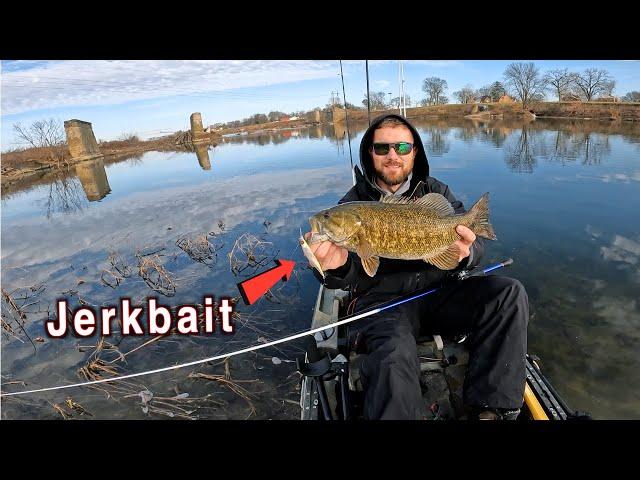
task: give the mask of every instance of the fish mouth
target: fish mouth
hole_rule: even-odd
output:
[[[311,231],[312,235],[310,237],[308,241],[309,244],[318,243],[316,242],[328,241],[330,237],[326,234]]]
[[[316,218],[312,217],[309,219],[311,227],[311,235],[307,242],[310,244],[329,240],[329,236],[324,232],[320,224]]]

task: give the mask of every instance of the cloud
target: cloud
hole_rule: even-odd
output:
[[[589,179],[600,180],[605,183],[621,183],[640,182],[640,171],[636,171],[629,175],[621,173],[610,174],[606,174],[594,176],[581,174],[576,175],[577,178],[584,179]]]
[[[147,192],[134,193],[113,201],[109,199],[83,213],[82,222],[74,215],[58,216],[43,224],[41,217],[31,217],[3,222],[2,232],[3,236],[2,255],[3,271],[11,268],[40,266],[45,278],[52,269],[61,268],[68,259],[85,250],[100,252],[109,244],[120,244],[124,239],[138,246],[145,244],[153,245],[173,243],[178,228],[181,233],[212,231],[218,219],[224,219],[227,231],[245,222],[261,224],[266,217],[273,221],[269,231],[276,233],[290,229],[294,218],[302,223],[312,212],[303,213],[299,206],[300,199],[309,199],[330,193],[338,196],[350,187],[342,165],[322,168],[292,170],[285,176],[278,172],[235,177],[217,183],[215,192],[227,192],[217,200],[210,184],[166,188],[151,194]],[[46,239],[46,247],[39,241],[25,242],[23,238]],[[150,211],[162,212],[162,219],[148,215]],[[166,230],[167,225],[175,226],[173,230]],[[288,222],[279,222],[281,218],[287,218]]]
[[[338,71],[334,61],[272,61],[268,60],[216,61],[151,60],[147,61],[122,60],[100,61],[4,62],[2,80],[2,109],[3,115],[20,113],[38,109],[74,106],[121,104],[126,102],[179,95],[188,95],[243,99],[247,101],[256,101],[262,98],[259,94],[244,92],[229,92],[229,90],[335,77]]]

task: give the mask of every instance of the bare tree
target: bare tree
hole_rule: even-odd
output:
[[[544,91],[546,84],[545,78],[541,76],[537,67],[531,62],[527,63],[512,63],[508,65],[504,73],[505,80],[508,87],[512,88],[516,95],[516,98],[522,102],[525,110],[536,95],[544,95]]]
[[[613,90],[615,89],[616,81],[617,80],[611,80],[605,83],[602,93],[606,96],[613,96]]]
[[[52,118],[48,120],[42,120],[34,122],[28,127],[23,127],[21,123],[17,123],[13,124],[13,128],[16,135],[22,142],[29,145],[34,148],[45,148],[49,150],[50,160],[61,162],[65,157],[65,147],[66,141],[64,131],[61,122]]]
[[[481,100],[484,97],[491,97],[491,85],[486,85],[479,88],[476,93],[476,97]]]
[[[390,105],[394,108],[399,108],[400,104],[400,97],[395,97],[391,100]],[[408,107],[412,106],[411,105],[411,99],[409,95],[405,93],[405,105]]]
[[[581,74],[575,74],[572,76],[573,84],[587,101],[591,101],[592,99],[600,94],[610,94],[615,86],[615,82],[610,76],[607,70],[601,69],[591,68],[586,70]]]
[[[561,101],[566,94],[570,92],[570,87],[573,81],[573,77],[571,73],[566,69],[557,69],[547,72],[544,78],[547,84],[548,88],[556,93],[558,97],[558,101]]]
[[[387,108],[387,104],[385,100],[386,93],[382,91],[378,92],[371,92],[370,94],[371,110],[383,110]],[[368,104],[368,99],[365,97],[362,102],[362,103],[366,108]]]
[[[461,103],[469,103],[474,101],[476,92],[471,85],[467,84],[460,90],[453,93],[453,96]]]
[[[640,91],[631,91],[626,94],[626,95],[622,97],[622,100],[626,102],[640,102]]]
[[[429,77],[424,79],[422,89],[427,96],[427,105],[437,105],[442,103],[441,98],[448,87],[446,80],[436,77]]]

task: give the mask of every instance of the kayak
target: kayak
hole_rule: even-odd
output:
[[[347,341],[349,324],[332,326],[309,337],[305,356],[296,363],[301,374],[300,404],[302,420],[357,420],[362,418],[363,390],[359,366],[366,355],[351,352]],[[468,414],[462,400],[462,388],[469,356],[465,336],[449,338],[434,335],[417,339],[417,348],[420,361],[420,383],[428,420],[465,420]],[[516,421],[589,419],[589,414],[571,410],[541,371],[539,358],[534,355],[526,355],[527,374],[523,404]],[[346,291],[329,289],[321,285],[316,299],[311,328],[316,329],[335,323],[345,316],[349,299]]]

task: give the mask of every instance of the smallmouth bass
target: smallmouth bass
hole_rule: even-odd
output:
[[[344,203],[320,212],[310,218],[312,236],[308,242],[312,243],[328,240],[350,251],[357,253],[367,274],[373,278],[378,269],[380,257],[393,259],[414,260],[421,259],[443,270],[450,270],[456,268],[460,252],[459,247],[453,243],[461,238],[455,229],[457,225],[464,225],[470,229],[478,236],[493,240],[497,239],[489,220],[488,191],[465,214],[456,214],[446,197],[436,193],[429,193],[418,199],[414,200],[399,196],[387,195],[378,202],[361,201]]]

